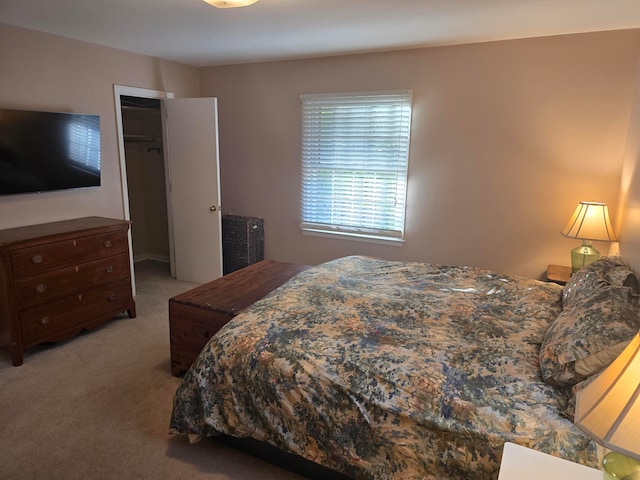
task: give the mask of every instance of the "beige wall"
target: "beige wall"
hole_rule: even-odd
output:
[[[621,178],[620,196],[617,223],[618,231],[620,238],[620,252],[624,259],[640,271],[640,62],[636,79],[636,87],[632,114],[629,122],[628,135]]]
[[[5,228],[91,215],[123,218],[123,209],[113,90],[114,84],[175,92],[176,97],[199,96],[199,76],[196,68],[131,53],[26,30],[0,24],[0,106],[8,108],[100,114],[101,138],[102,185],[98,188],[30,195],[0,197],[0,228]]]
[[[569,264],[569,250],[579,243],[559,234],[579,200],[608,201],[615,217],[624,148],[635,81],[636,65],[640,50],[640,30],[620,31],[401,51],[387,53],[221,67],[201,68],[201,94],[219,98],[222,205],[224,212],[265,218],[265,246],[267,258],[314,264],[345,254],[369,254],[386,258],[481,266],[508,273],[540,277],[549,263]],[[300,93],[390,90],[413,88],[414,98],[405,246],[399,247],[306,236],[299,231]],[[609,249],[607,244],[598,246],[603,252]]]
[[[177,96],[215,96],[219,97],[222,205],[225,213],[265,217],[267,258],[314,264],[346,254],[368,254],[388,258],[483,266],[508,273],[539,277],[548,263],[569,264],[568,252],[577,243],[558,234],[579,199],[607,200],[624,237],[622,252],[626,258],[640,231],[640,191],[636,166],[640,160],[640,99],[631,112],[640,48],[640,30],[632,30],[402,51],[396,52],[200,69],[0,24],[0,103],[1,107],[94,113],[101,115],[103,186],[97,189],[0,198],[0,229],[86,215],[123,216],[112,84],[171,91]],[[303,93],[383,90],[413,88],[414,106],[406,244],[399,247],[305,236],[299,231],[299,95]],[[622,193],[619,197],[623,156]],[[640,266],[640,253],[633,262]]]

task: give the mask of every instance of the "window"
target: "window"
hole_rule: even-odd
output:
[[[412,91],[363,94],[319,95],[302,95],[302,229],[306,232],[341,234],[360,237],[403,241],[412,93]]]

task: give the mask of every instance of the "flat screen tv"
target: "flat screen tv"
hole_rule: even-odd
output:
[[[0,195],[43,192],[58,190],[100,186],[100,124],[98,115],[17,110],[0,108]]]

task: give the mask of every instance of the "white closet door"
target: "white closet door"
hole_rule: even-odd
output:
[[[201,283],[208,282],[222,275],[222,245],[219,178],[217,98],[197,98],[189,99],[166,99],[165,132],[166,130],[167,163],[169,168],[170,208],[170,220],[172,224],[175,261],[176,279]]]

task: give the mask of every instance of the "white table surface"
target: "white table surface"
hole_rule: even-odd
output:
[[[553,456],[511,443],[507,442],[504,447],[498,480],[553,480],[557,479],[578,480],[603,480],[603,471],[575,463]]]

